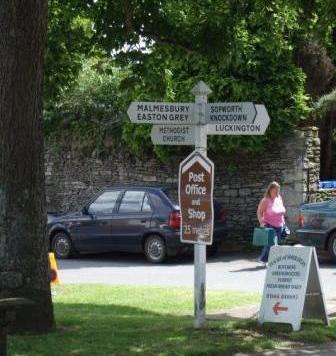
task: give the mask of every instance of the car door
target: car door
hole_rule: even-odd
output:
[[[122,191],[120,190],[110,190],[102,192],[93,202],[91,202],[88,206],[83,214],[87,217],[85,220],[80,222],[71,228],[71,235],[76,239],[76,245],[80,251],[89,252],[102,252],[111,250],[111,223],[114,215],[118,200],[120,199]]]
[[[134,252],[142,250],[142,238],[144,234],[150,227],[152,212],[152,207],[147,193],[143,190],[126,190],[123,195],[120,201],[117,212],[112,219],[112,236],[114,248],[121,251],[127,251]]]

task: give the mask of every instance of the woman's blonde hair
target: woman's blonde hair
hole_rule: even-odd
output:
[[[270,193],[272,189],[277,188],[279,191],[280,189],[280,184],[275,181],[274,181],[270,183],[267,188],[264,196],[265,198],[269,198],[271,197]]]

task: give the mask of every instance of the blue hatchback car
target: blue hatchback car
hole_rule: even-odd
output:
[[[119,185],[99,191],[80,211],[54,214],[48,213],[48,235],[50,246],[50,250],[54,252],[57,258],[68,258],[77,253],[94,253],[114,251],[137,252],[143,252],[148,260],[153,263],[163,262],[167,256],[192,249],[192,245],[180,243],[180,212],[177,200],[177,189],[173,187],[143,186],[137,186]],[[224,211],[221,205],[214,199],[214,228],[213,245],[207,248],[214,253],[225,237],[225,222]]]
[[[296,237],[302,245],[314,246],[318,249],[328,251],[332,259],[336,262],[336,200],[332,200],[323,202],[303,204],[300,208],[299,222],[300,228],[296,232]]]

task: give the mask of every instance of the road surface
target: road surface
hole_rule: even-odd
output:
[[[119,285],[141,285],[164,286],[193,287],[193,258],[188,256],[179,257],[169,260],[166,264],[154,265],[147,262],[142,255],[113,253],[104,255],[89,255],[69,260],[57,260],[62,283],[103,283]],[[256,255],[252,254],[226,253],[208,260],[206,273],[207,289],[214,289],[262,293],[266,269],[255,261]],[[331,263],[327,258],[320,258],[320,268],[323,288],[327,299],[336,301],[336,265]]]

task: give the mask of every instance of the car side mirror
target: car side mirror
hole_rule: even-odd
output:
[[[82,212],[84,215],[88,215],[89,214],[88,209],[86,206],[84,208],[83,206]]]

